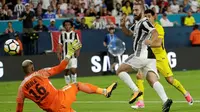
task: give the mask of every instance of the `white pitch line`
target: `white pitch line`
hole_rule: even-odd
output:
[[[77,101],[74,103],[83,104],[107,104],[118,103],[125,104],[129,102],[127,101]],[[10,104],[14,104],[17,102],[13,101],[0,101],[0,104],[7,104],[5,103]],[[145,103],[153,103],[151,104],[163,103],[160,101],[145,101]],[[173,101],[173,103],[188,103],[185,101]],[[196,100],[196,101],[193,102],[195,103],[200,103],[200,100]],[[25,101],[25,103],[34,103],[31,101]]]

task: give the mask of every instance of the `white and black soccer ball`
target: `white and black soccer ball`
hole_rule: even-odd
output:
[[[4,44],[4,51],[9,54],[11,55],[15,55],[15,54],[19,53],[20,49],[19,43],[15,40],[14,39],[11,39],[7,40]]]

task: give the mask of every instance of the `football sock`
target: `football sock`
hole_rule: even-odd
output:
[[[71,74],[72,83],[76,83],[77,81],[77,74],[75,73],[76,74]]]
[[[172,85],[184,95],[188,94],[187,93],[187,92],[183,86],[178,80],[174,79]]]
[[[66,84],[70,84],[71,78],[70,80],[70,75],[64,76],[65,78],[65,80]]]
[[[119,75],[118,75],[121,80],[125,82],[123,83],[126,83],[127,84],[130,89],[131,87],[131,90],[135,91],[139,91],[138,87],[136,85],[133,81],[130,76],[127,72],[120,72]]]
[[[96,86],[88,83],[84,83],[78,82],[78,87],[80,91],[90,94],[94,93],[99,94],[104,94],[105,96],[106,92],[106,89],[103,89]]]
[[[144,84],[143,85],[144,80],[138,79],[136,82],[136,84],[140,91],[143,92],[143,94],[139,97],[138,98],[139,102],[140,100],[144,100]]]
[[[167,100],[168,98],[163,87],[160,83],[160,81],[159,83],[158,81],[154,83],[153,86],[154,89],[157,93],[161,99],[163,103],[164,104]]]

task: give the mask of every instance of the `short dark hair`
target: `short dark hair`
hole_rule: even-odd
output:
[[[144,14],[148,14],[149,12],[153,17],[155,14],[155,12],[153,11],[154,10],[149,9],[145,10]]]
[[[193,26],[193,30],[200,28],[199,27],[197,24]]]
[[[64,21],[63,22],[63,26],[65,26],[65,23],[70,23],[71,25],[72,26],[73,26],[73,22],[70,20],[66,20]]]

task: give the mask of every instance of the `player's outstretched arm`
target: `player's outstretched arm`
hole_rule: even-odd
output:
[[[145,44],[153,48],[160,47],[162,43],[162,38],[158,38],[158,33],[156,29],[152,30],[151,34],[152,32],[152,36],[151,40],[145,40]]]
[[[17,97],[17,101],[16,99],[17,103],[16,112],[23,112],[24,100],[25,98],[23,93],[21,87],[19,87]]]
[[[67,67],[68,62],[71,58],[72,55],[78,50],[82,47],[82,44],[78,41],[76,40],[70,44],[68,44],[67,49],[67,54],[65,58],[65,59],[62,60],[60,64],[49,69],[48,70],[49,76],[51,76],[61,73],[64,69],[65,71],[66,65]]]

